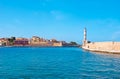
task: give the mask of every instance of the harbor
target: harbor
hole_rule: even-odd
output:
[[[92,53],[88,51],[85,51],[82,49],[74,47],[41,47],[43,48],[35,47],[10,47],[4,47],[0,48],[0,78],[3,79],[44,79],[79,79],[79,78],[83,79],[87,79],[91,78],[94,79],[119,79],[120,77],[119,72],[120,74],[120,65],[119,67],[120,61],[120,57],[111,55],[105,54]]]

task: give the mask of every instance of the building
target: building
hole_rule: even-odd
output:
[[[53,42],[53,46],[55,46],[59,47],[63,46],[62,42]]]
[[[0,38],[0,46],[64,46],[62,45],[67,43],[64,41],[58,41],[55,39],[48,40],[48,39],[41,38],[37,36],[33,36],[31,39],[23,38],[18,38],[14,37],[8,38]]]
[[[62,42],[58,41],[55,39],[48,40],[46,39],[41,38],[37,36],[33,36],[30,40],[30,45],[33,46],[62,46]]]
[[[55,39],[51,39],[50,42],[57,42],[57,40]]]
[[[63,41],[58,41],[55,39],[51,39],[50,41],[52,44],[52,46],[60,47],[63,46]],[[64,40],[64,42],[65,42],[65,41]]]
[[[7,38],[0,38],[0,46],[8,46],[9,44],[9,42]]]
[[[26,38],[16,38],[16,40],[14,42],[14,46],[29,46],[29,40]]]
[[[53,43],[49,42],[49,40],[44,39],[37,36],[33,36],[30,40],[30,45],[33,46],[52,46],[52,44]]]

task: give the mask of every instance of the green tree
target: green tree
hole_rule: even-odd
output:
[[[75,42],[71,41],[70,44],[73,45],[79,45]]]
[[[8,40],[11,46],[12,45],[13,45],[15,40],[17,39],[14,37],[10,37],[12,38],[8,38]]]

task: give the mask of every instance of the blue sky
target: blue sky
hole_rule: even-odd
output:
[[[83,38],[83,31],[84,27],[86,27],[88,31],[88,40],[93,41],[120,41],[120,0],[0,0],[0,37],[9,37],[13,36],[20,37],[26,37],[30,38],[33,36],[38,36],[49,39],[54,38],[59,39],[57,40],[73,41],[77,41],[75,42],[81,43]]]

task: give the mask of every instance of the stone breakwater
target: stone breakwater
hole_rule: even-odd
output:
[[[96,52],[109,53],[116,54],[120,54],[120,42],[90,42],[92,43],[87,43],[81,47],[84,49],[90,51]]]

